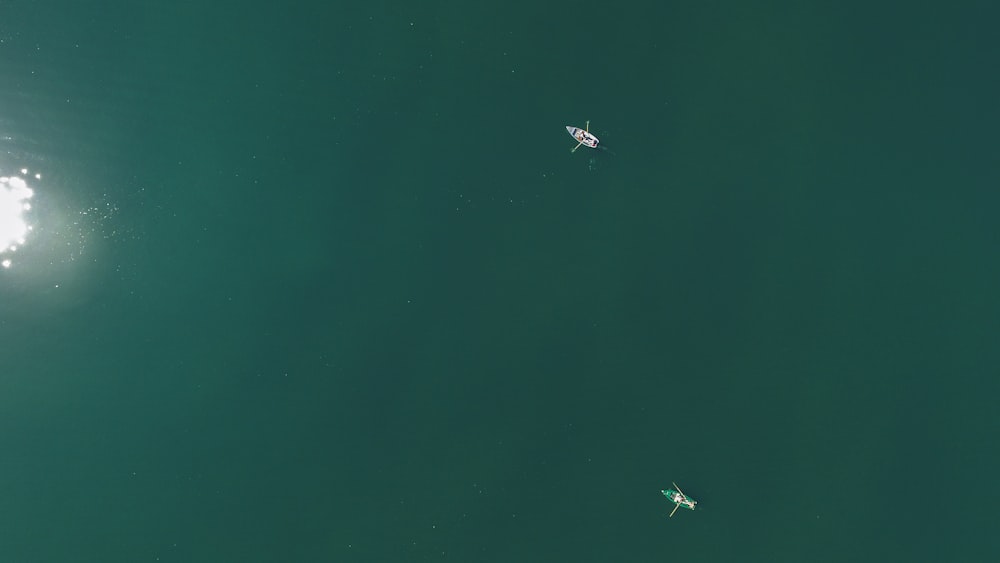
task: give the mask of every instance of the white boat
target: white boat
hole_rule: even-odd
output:
[[[573,152],[582,145],[588,146],[590,148],[597,148],[599,143],[599,139],[589,132],[589,119],[586,123],[586,128],[582,129],[572,126],[565,126],[570,135],[579,143],[570,151]]]

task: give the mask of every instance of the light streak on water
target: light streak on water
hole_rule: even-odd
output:
[[[10,268],[13,263],[11,256],[22,246],[26,244],[33,227],[27,216],[32,207],[30,201],[34,194],[24,177],[28,175],[28,171],[23,169],[20,176],[0,176],[0,265],[4,268]]]

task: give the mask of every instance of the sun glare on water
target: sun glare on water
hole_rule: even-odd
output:
[[[21,176],[0,176],[0,267],[9,268],[12,263],[11,254],[17,251],[20,246],[24,245],[32,229],[26,218],[26,214],[31,208],[30,201],[34,193],[22,176],[26,176],[28,170],[21,170]]]

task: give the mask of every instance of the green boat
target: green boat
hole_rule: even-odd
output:
[[[676,483],[672,483],[676,490],[672,489],[662,490],[661,493],[676,505],[668,517],[672,517],[678,508],[682,506],[691,510],[694,510],[697,502],[682,492]]]

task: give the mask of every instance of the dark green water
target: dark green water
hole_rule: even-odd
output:
[[[33,191],[26,240],[0,274],[0,562],[358,562],[729,562],[994,561],[1000,553],[995,527],[1000,306],[997,72],[996,7],[983,1],[958,8],[918,4],[687,3],[517,2],[478,7],[463,2],[395,3],[80,2],[60,7],[22,0],[0,3],[0,175],[23,178]],[[666,518],[671,506],[658,492],[673,480],[699,502],[699,510]],[[612,153],[573,148],[564,127],[587,121]]]

